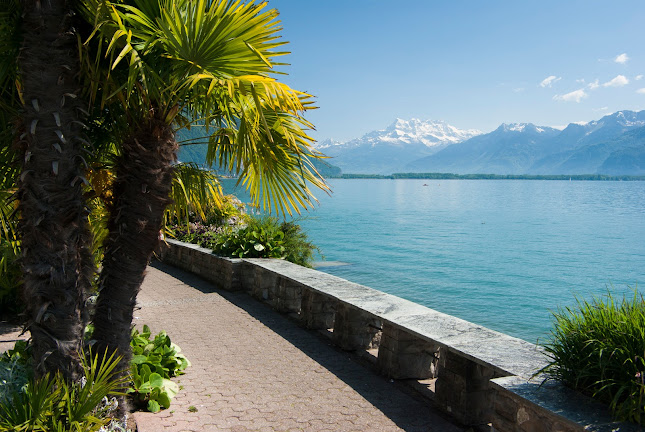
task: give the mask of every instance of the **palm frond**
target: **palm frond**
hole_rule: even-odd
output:
[[[166,210],[166,225],[175,220],[188,222],[189,212],[194,212],[203,219],[208,208],[212,206],[220,206],[222,199],[222,190],[216,175],[208,170],[202,169],[192,163],[180,163],[175,166],[175,176],[173,180],[172,194],[173,202]]]
[[[263,124],[255,110],[247,109],[239,119],[238,129],[224,129],[228,133],[213,134],[211,144],[212,150],[206,155],[210,163],[217,161],[222,168],[239,175],[239,181],[247,188],[255,204],[265,210],[290,215],[302,208],[309,208],[315,201],[310,185],[329,193],[329,188],[317,171],[311,160],[325,157],[311,146],[312,138],[303,130],[312,126],[301,117],[264,108],[262,112],[270,129],[264,129]]]

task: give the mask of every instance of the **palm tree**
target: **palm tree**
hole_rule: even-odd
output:
[[[18,158],[24,166],[18,182],[18,191],[25,293],[38,373],[59,369],[72,381],[77,377],[87,290],[94,271],[91,255],[91,237],[88,233],[86,205],[100,202],[94,220],[109,219],[94,334],[102,344],[127,354],[133,305],[150,255],[158,240],[159,228],[174,180],[174,196],[181,199],[214,198],[220,192],[211,176],[183,165],[175,177],[176,129],[196,124],[204,129],[210,144],[209,159],[238,174],[257,202],[267,209],[290,213],[313,203],[308,184],[327,190],[308,158],[321,156],[311,148],[311,138],[303,131],[312,126],[301,116],[310,107],[310,97],[272,79],[273,58],[284,53],[271,51],[283,44],[274,36],[279,29],[276,11],[263,12],[264,4],[218,1],[158,0],[133,0],[134,4],[93,0],[85,0],[73,6],[95,25],[96,33],[80,52],[70,21],[71,9],[64,0],[38,1],[0,0],[0,138],[2,142],[0,155],[6,163],[11,156],[8,142],[13,136],[22,147]],[[82,151],[86,142],[80,115],[88,92],[90,106],[100,106],[94,127],[111,138],[112,150],[98,156],[97,164],[113,168],[116,175],[107,183],[109,199],[85,201],[81,184],[85,182]],[[102,68],[102,57],[88,57],[86,52],[107,53],[110,68]],[[10,123],[20,107],[23,116],[17,124]],[[31,30],[22,35],[8,29],[20,27]],[[105,161],[106,154],[116,154],[116,162]],[[102,231],[100,222],[94,224],[95,233]],[[88,78],[81,85],[75,77]]]
[[[83,139],[82,108],[78,95],[82,92],[76,77],[79,70],[77,41],[72,24],[71,9],[65,0],[26,0],[21,2],[4,0],[2,10],[10,20],[3,22],[3,37],[13,25],[11,37],[0,44],[1,57],[0,78],[3,99],[2,110],[3,133],[10,127],[19,147],[18,153],[22,168],[17,192],[22,255],[23,286],[26,308],[27,326],[31,333],[37,375],[52,370],[60,370],[69,379],[75,379],[80,371],[77,353],[82,339],[85,296],[93,273],[93,266],[90,254],[86,212],[83,197],[83,173],[81,169]],[[11,125],[9,118],[20,107],[19,123]],[[16,31],[19,21],[24,32],[20,35]],[[4,134],[3,149],[9,149]],[[16,43],[20,42],[20,49],[16,52]]]
[[[311,204],[312,194],[307,183],[326,190],[325,184],[307,157],[320,157],[311,146],[312,140],[303,130],[312,126],[300,115],[310,106],[309,95],[296,91],[270,77],[273,72],[272,58],[286,53],[272,51],[285,43],[276,41],[279,28],[275,10],[263,11],[266,4],[196,0],[137,0],[131,3],[113,3],[107,0],[87,0],[82,14],[96,25],[97,32],[91,40],[99,49],[107,46],[105,53],[110,60],[109,72],[101,67],[102,58],[98,55],[94,70],[101,101],[108,109],[116,100],[120,103],[131,127],[124,135],[115,169],[113,199],[99,287],[100,291],[94,319],[95,337],[99,344],[118,351],[127,362],[130,354],[129,336],[135,302],[150,256],[158,243],[164,210],[169,203],[177,145],[175,138],[175,129],[197,123],[210,135],[210,160],[217,159],[221,165],[238,174],[253,196],[264,208],[290,213]]]

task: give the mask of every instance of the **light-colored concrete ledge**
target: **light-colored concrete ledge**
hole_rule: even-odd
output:
[[[161,254],[163,261],[199,275],[224,290],[244,290],[257,299],[268,303],[280,312],[289,314],[310,329],[331,330],[334,343],[347,351],[378,350],[376,365],[382,374],[397,379],[436,379],[433,403],[462,423],[483,430],[535,432],[544,431],[634,431],[642,429],[633,424],[613,422],[606,407],[556,383],[540,384],[542,379],[530,378],[547,364],[547,359],[540,347],[522,340],[431,309],[407,300],[318,271],[275,259],[230,259],[215,256],[210,250],[182,242],[167,239],[168,246]]]

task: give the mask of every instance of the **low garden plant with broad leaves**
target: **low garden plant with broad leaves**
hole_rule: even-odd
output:
[[[135,329],[132,330],[131,344],[133,352],[132,363],[132,387],[127,390],[137,405],[143,406],[153,413],[169,407],[172,399],[179,391],[179,386],[169,379],[182,374],[190,364],[186,357],[182,355],[178,346],[172,343],[166,332],[162,331],[151,339],[151,329],[144,324],[142,333]]]

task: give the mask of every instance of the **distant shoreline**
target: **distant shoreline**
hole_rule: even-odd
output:
[[[453,179],[462,180],[545,180],[598,181],[645,181],[645,176],[618,175],[618,176],[596,174],[580,175],[508,175],[486,174],[469,174],[433,173],[396,173],[389,175],[367,174],[342,174],[338,176],[327,176],[328,179],[416,179],[439,180]]]

